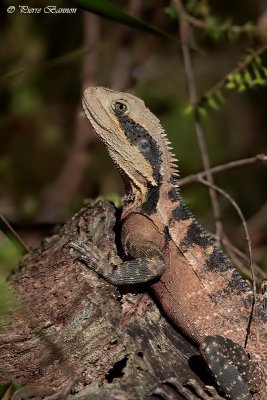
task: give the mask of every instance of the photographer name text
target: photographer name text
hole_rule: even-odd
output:
[[[38,14],[42,13],[49,14],[74,14],[77,12],[77,8],[61,8],[54,5],[50,5],[43,7],[38,7],[38,8],[25,5],[21,6],[21,5],[18,6],[19,10],[18,11],[22,14]],[[8,13],[13,13],[15,10],[15,6],[9,6],[7,10]]]

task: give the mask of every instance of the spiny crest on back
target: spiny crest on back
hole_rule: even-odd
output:
[[[175,177],[175,185],[178,190],[178,182],[179,176],[178,161],[174,152],[173,146],[159,121],[155,115],[151,113],[151,111],[147,108],[148,112],[152,114],[158,125],[158,129],[153,132],[153,136],[156,140],[161,149],[163,156],[163,164],[162,173],[166,178]]]

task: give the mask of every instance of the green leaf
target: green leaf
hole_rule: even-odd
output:
[[[227,32],[227,34],[229,41],[233,42],[234,41],[240,36],[240,32],[236,31],[233,29],[229,29]]]
[[[193,113],[194,109],[193,105],[191,104],[189,104],[189,106],[188,104],[184,110],[184,114],[187,115],[191,115]]]
[[[114,192],[110,192],[100,197],[101,200],[113,202],[116,208],[118,208],[122,207],[122,199],[120,195],[118,193]]]
[[[245,82],[248,84],[250,84],[252,80],[252,77],[249,71],[247,70],[245,70],[243,77]]]
[[[215,94],[218,100],[221,104],[224,104],[225,103],[225,99],[221,91],[217,91],[216,93],[215,91]]]
[[[10,241],[6,241],[6,242],[1,243],[0,250],[0,270],[1,274],[7,276],[10,272],[17,264],[21,256],[20,249],[11,242]]]
[[[235,89],[236,87],[236,85],[234,81],[230,81],[224,86],[228,89]]]
[[[255,54],[254,59],[257,65],[260,66],[262,65],[262,61],[261,57]]]
[[[177,17],[178,15],[177,8],[174,4],[170,4],[170,5],[164,8],[164,10],[165,14],[166,14],[172,19],[178,18]]]
[[[254,74],[255,74],[256,81],[258,85],[263,86],[265,84],[265,80],[261,75],[261,74],[260,70],[256,64],[253,64],[252,66]]]
[[[204,118],[207,117],[207,110],[203,107],[198,107],[198,109],[197,109],[199,113],[201,116],[202,117]]]
[[[234,81],[238,84],[240,84],[242,81],[242,77],[240,73],[236,73],[233,77]]]
[[[254,26],[252,22],[250,21],[246,22],[243,26],[243,29],[248,32],[252,31],[254,30]]]
[[[247,89],[244,83],[242,83],[238,86],[237,91],[239,92],[243,92]]]
[[[126,25],[140,30],[146,31],[159,36],[170,39],[176,39],[176,38],[163,31],[160,30],[150,25],[138,18],[132,16],[121,10],[118,6],[107,0],[73,0],[74,3],[81,8],[93,13],[99,15],[103,17]]]
[[[207,96],[207,101],[209,106],[213,109],[217,111],[219,108],[219,106],[216,101],[214,97],[213,96],[209,96],[208,98]]]
[[[0,387],[0,399],[2,399],[2,398],[9,387],[10,385],[10,383],[6,383],[8,384],[1,384]]]

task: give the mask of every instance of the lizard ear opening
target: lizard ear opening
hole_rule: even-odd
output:
[[[115,113],[117,115],[126,115],[128,114],[130,110],[129,106],[127,102],[123,100],[115,100],[117,101],[113,101],[112,106],[111,104],[112,109]]]

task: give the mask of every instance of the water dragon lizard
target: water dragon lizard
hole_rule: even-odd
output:
[[[126,258],[122,264],[115,266],[109,265],[97,249],[77,242],[70,244],[79,254],[81,259],[109,282],[115,285],[124,285],[141,283],[150,281],[151,287],[166,314],[177,327],[199,347],[224,397],[233,400],[264,400],[267,396],[267,281],[263,281],[257,296],[253,315],[251,319],[251,308],[254,301],[254,297],[251,285],[241,277],[234,266],[215,243],[211,236],[196,220],[182,200],[179,192],[177,163],[170,144],[158,119],[145,105],[142,100],[128,93],[123,93],[100,87],[92,87],[85,90],[82,102],[85,113],[99,138],[104,142],[111,157],[122,177],[125,187],[125,193],[121,218],[121,241]]]

